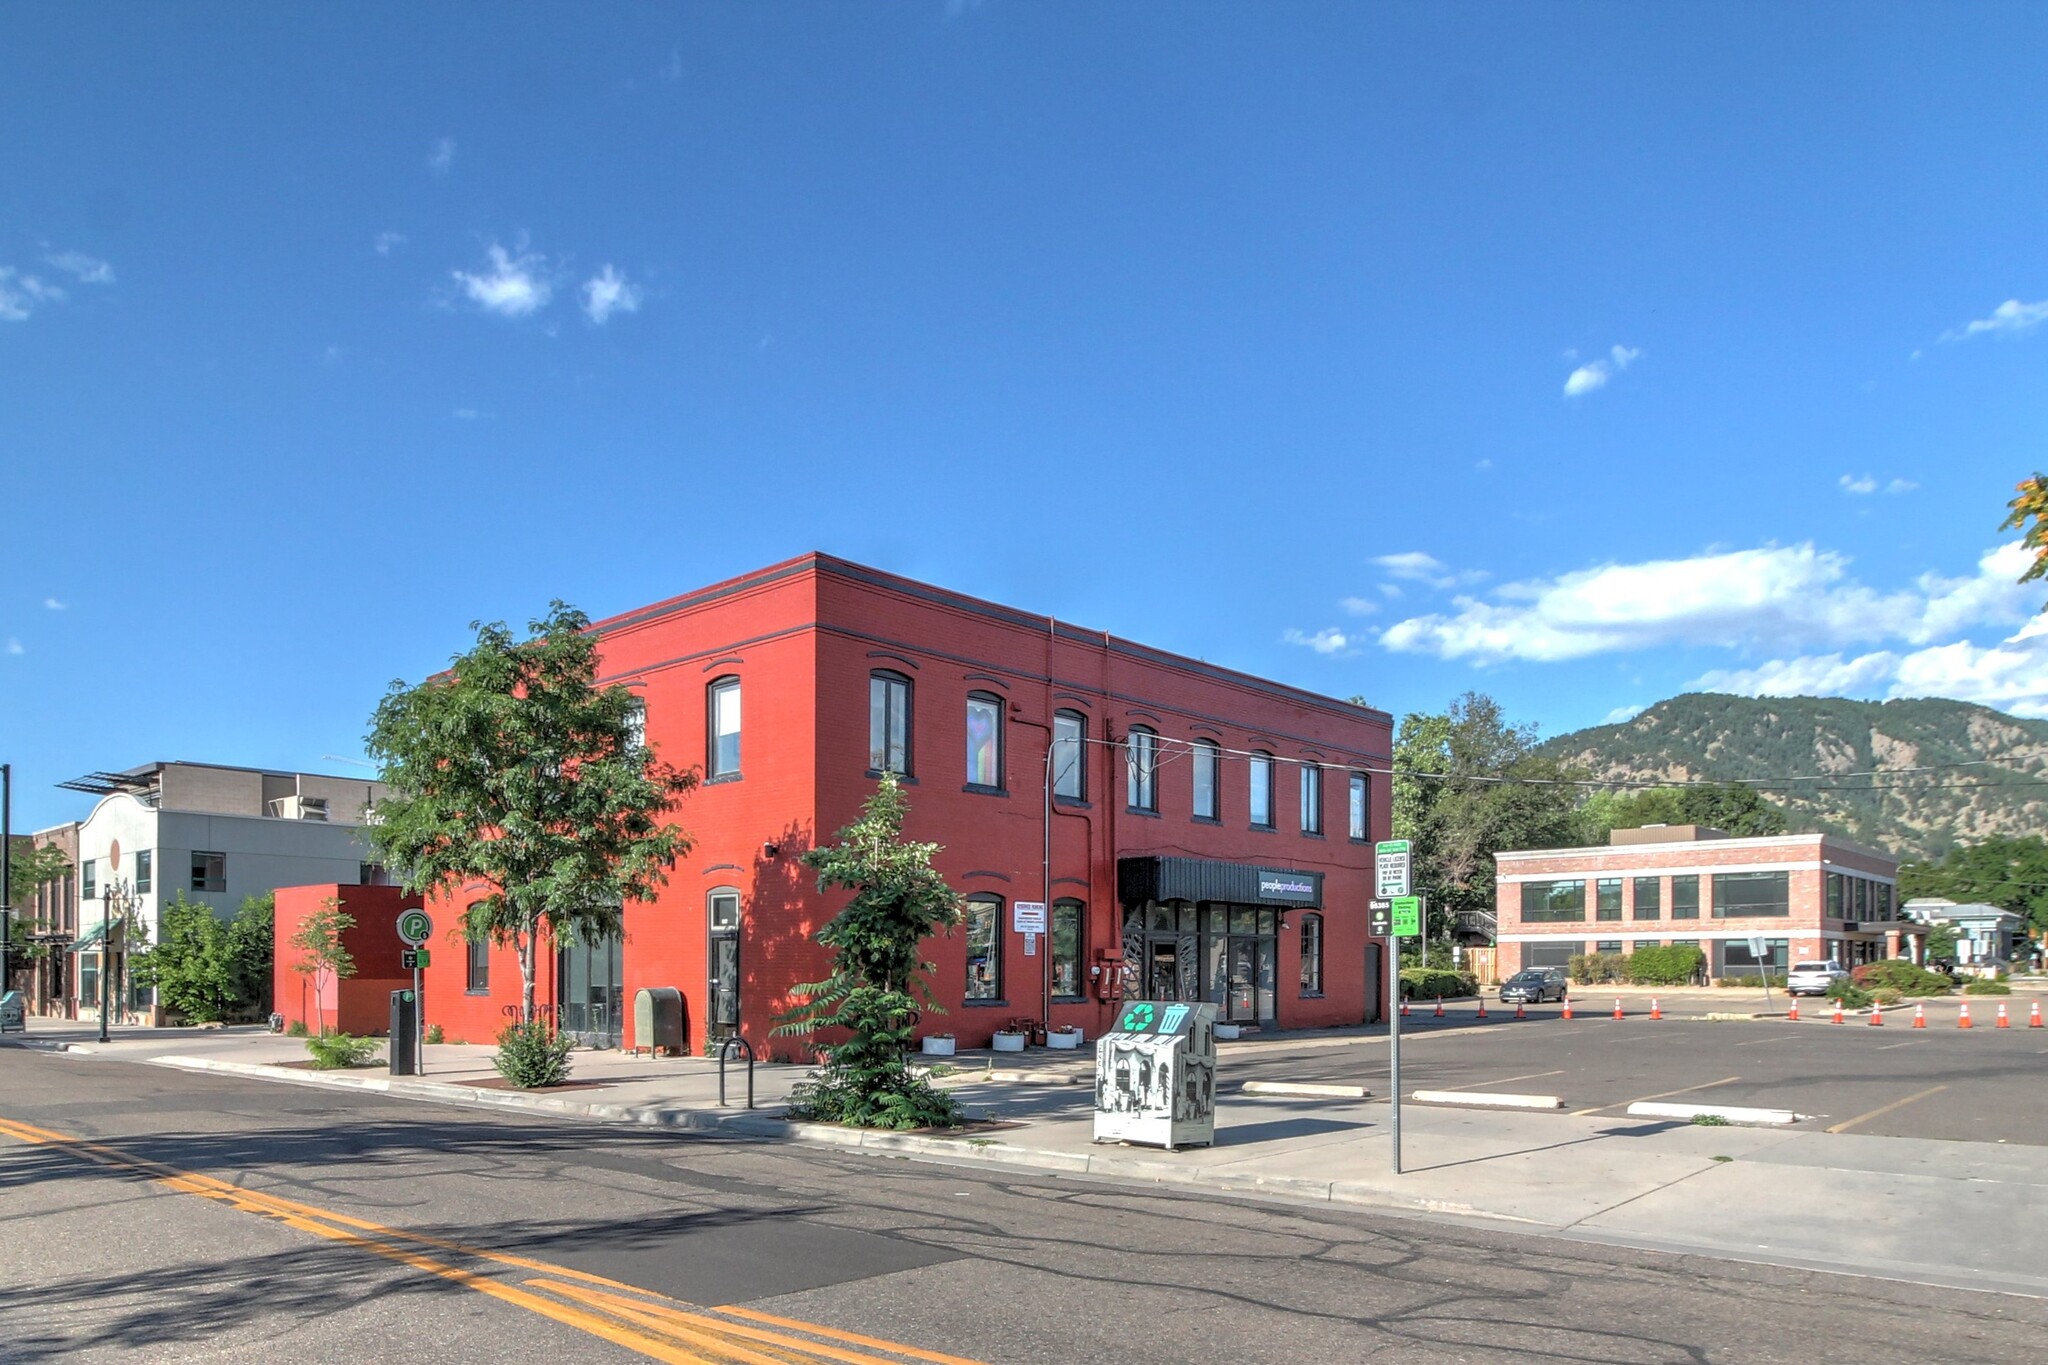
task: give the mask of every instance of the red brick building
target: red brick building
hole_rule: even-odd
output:
[[[397,919],[402,910],[421,907],[422,899],[390,885],[327,884],[277,888],[274,894],[274,926],[273,1011],[317,1034],[323,1027],[360,1035],[385,1033],[390,1025],[390,992],[412,986],[412,973],[400,963],[404,945],[397,935]],[[342,934],[342,945],[353,957],[354,973],[337,981],[332,975],[304,972],[305,955],[291,945],[303,922],[332,898],[355,923]]]
[[[936,1013],[922,1027],[975,1047],[1016,1018],[1100,1031],[1121,995],[1217,1000],[1227,1017],[1280,1028],[1358,1023],[1378,1010],[1378,948],[1365,935],[1372,843],[1388,826],[1389,715],[820,555],[809,555],[598,623],[602,678],[640,693],[648,740],[668,762],[701,768],[705,781],[674,813],[695,844],[654,901],[626,906],[624,941],[544,952],[539,998],[558,1007],[564,1026],[598,1045],[629,1045],[632,993],[645,986],[682,990],[689,1049],[737,1030],[763,1052],[792,985],[824,977],[828,959],[813,937],[844,900],[820,894],[800,855],[854,819],[885,766],[901,773],[912,806],[907,835],[943,844],[936,866],[969,901],[967,924],[927,944]],[[457,926],[473,886],[433,896],[438,948],[428,973],[426,1014],[454,1039],[487,1040],[518,998],[519,972],[511,949],[464,944]],[[1045,905],[1046,932],[1019,931],[1017,903]]]
[[[1923,957],[1925,929],[1900,915],[1896,859],[1827,834],[1736,838],[1695,825],[1612,830],[1610,846],[1497,853],[1498,973],[1503,978],[1525,967],[1565,966],[1572,955],[1631,952],[1642,946],[1686,944],[1703,948],[1712,978],[1784,972],[1792,962],[1834,960],[1846,966],[1892,957]],[[1752,938],[1764,940],[1761,961],[1749,948]]]

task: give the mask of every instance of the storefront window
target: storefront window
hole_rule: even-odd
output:
[[[1001,897],[976,895],[967,901],[965,930],[966,950],[965,1000],[995,1000],[1001,998]]]
[[[1714,873],[1713,900],[1714,918],[1784,917],[1789,915],[1789,873],[1782,871],[1768,872]]]

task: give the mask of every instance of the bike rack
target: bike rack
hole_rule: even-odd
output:
[[[754,1106],[754,1083],[755,1053],[750,1043],[738,1034],[725,1038],[718,1055],[719,1107],[727,1107],[726,1068],[728,1061],[736,1047],[744,1053],[746,1064],[746,1109],[751,1110]]]

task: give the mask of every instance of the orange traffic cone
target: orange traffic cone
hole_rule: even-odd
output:
[[[1999,1029],[2006,1029],[2010,1027],[2006,1004],[2000,1001],[1995,1026]]]
[[[1873,1003],[1869,1022],[1870,1026],[1882,1026],[1883,1021],[1881,1003]]]
[[[1483,996],[1480,996],[1476,1018],[1480,1020],[1488,1018]]]
[[[1973,1027],[1967,999],[1961,1005],[1958,1027],[1962,1029],[1969,1029]]]
[[[1433,1017],[1437,1018],[1441,1018],[1445,1017],[1445,1012],[1442,1003],[1442,998],[1438,996]]]
[[[1568,995],[1562,1002],[1562,1011],[1561,1018],[1568,1021],[1573,1018],[1573,1013],[1570,999]]]
[[[1405,1018],[1409,1016],[1409,1000],[1404,996],[1401,1000],[1399,1013],[1401,1017]]]
[[[2043,1028],[2043,1022],[2039,1002],[2035,1001],[2031,1006],[2029,1024],[2029,1028]]]
[[[1799,1021],[1799,1006],[1797,997],[1790,997],[1790,1003],[1787,1016],[1787,1020],[1791,1022],[1795,1022]]]
[[[1612,1015],[1612,1019],[1619,1020],[1624,1018],[1622,1007],[1620,1000],[1616,998]]]
[[[1524,1020],[1526,1017],[1524,1006],[1518,1001],[1514,1017],[1517,1020]]]
[[[1916,1029],[1924,1029],[1926,1026],[1924,1012],[1924,1003],[1916,1003],[1912,1027]]]
[[[1844,1021],[1844,1011],[1842,1002],[1838,997],[1835,1001],[1832,1017],[1833,1024],[1842,1024]]]

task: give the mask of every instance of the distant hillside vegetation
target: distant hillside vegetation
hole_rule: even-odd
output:
[[[1758,698],[1693,692],[1662,701],[1628,722],[1585,729],[1545,741],[1537,751],[1607,778],[1728,781],[1822,775],[1806,782],[1763,784],[1764,794],[1784,811],[1794,831],[1836,833],[1907,859],[1939,857],[1951,847],[1993,835],[2048,834],[2048,722],[2016,718],[1979,705],[1943,699],[1898,700],[1879,703],[1827,698]],[[1837,776],[1874,771],[1891,775],[1873,779]],[[1996,766],[1941,767],[1984,759]],[[1920,767],[1937,768],[1924,774],[1898,771]]]

